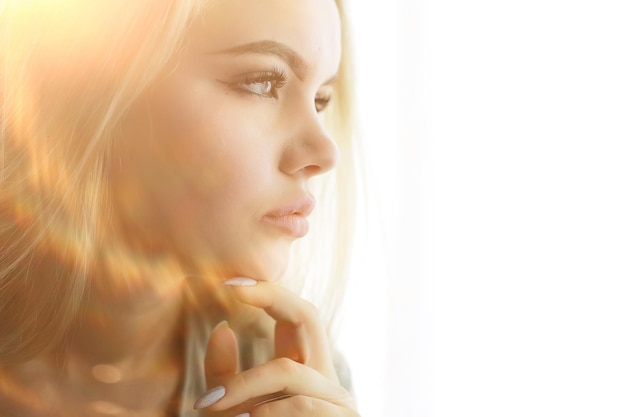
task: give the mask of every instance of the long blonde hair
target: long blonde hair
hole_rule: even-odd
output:
[[[112,144],[116,126],[132,103],[175,59],[190,23],[206,5],[207,0],[147,0],[94,2],[81,0],[0,0],[0,362],[27,359],[59,342],[79,311],[88,284],[87,275],[102,247],[109,244],[106,166],[113,156]],[[338,142],[343,154],[343,167],[319,186],[327,191],[339,189],[352,178],[350,139],[346,134],[347,106],[342,96],[348,89],[344,64],[335,101],[328,113],[342,138]],[[338,238],[334,238],[337,247],[346,247],[351,228],[348,214],[353,208],[344,202],[331,209],[320,208],[321,214],[330,217],[324,224],[337,224]],[[345,264],[344,255],[337,255],[336,264]],[[332,204],[334,199],[327,194],[326,202]]]

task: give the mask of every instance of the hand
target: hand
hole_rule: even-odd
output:
[[[232,417],[236,416],[267,417],[358,417],[352,397],[339,383],[332,361],[329,343],[314,306],[283,288],[268,282],[258,282],[245,277],[226,281],[226,285],[232,285],[235,295],[241,302],[263,309],[276,320],[275,335],[275,350],[276,358],[266,363],[238,373],[238,348],[235,334],[224,322],[216,327],[208,343],[205,364],[205,371],[209,392],[196,403],[196,407],[206,409],[208,416]]]

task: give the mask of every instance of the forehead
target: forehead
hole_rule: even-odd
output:
[[[324,63],[338,64],[341,53],[341,31],[339,14],[334,0],[213,0],[207,5],[190,30],[190,43],[207,53],[215,53],[258,41],[269,40],[284,44],[291,48],[309,64]]]

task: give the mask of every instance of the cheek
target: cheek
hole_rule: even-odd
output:
[[[201,83],[179,85],[169,85],[151,96],[149,108],[143,115],[143,120],[151,120],[149,127],[145,122],[135,141],[141,149],[135,149],[129,153],[135,156],[152,178],[162,178],[163,174],[171,177],[163,183],[175,182],[174,188],[203,194],[210,190],[219,189],[225,182],[240,181],[239,187],[250,174],[259,175],[260,164],[269,157],[267,148],[260,146],[259,133],[259,126],[244,113],[241,105],[233,106],[226,94],[220,94]]]
[[[264,145],[257,125],[233,112],[226,112],[223,107],[217,111],[200,115],[189,112],[178,112],[161,119],[161,125],[157,127],[159,134],[154,137],[154,147],[142,160],[150,167],[145,178],[154,202],[167,216],[176,233],[191,234],[195,230],[206,234],[217,229],[226,229],[238,220],[245,225],[246,216],[252,218],[261,217],[263,207],[259,207],[263,192],[267,192],[276,164],[270,147]]]
[[[200,122],[183,125],[189,129],[179,130],[180,139],[175,145],[176,149],[171,152],[176,158],[175,164],[181,180],[189,186],[189,191],[201,195],[213,195],[217,200],[240,201],[247,196],[252,199],[259,191],[268,186],[271,176],[276,169],[275,156],[270,147],[264,145],[258,128],[254,123],[230,113],[216,113],[205,116]]]
[[[264,213],[274,208],[276,191],[280,144],[271,140],[274,136],[266,118],[253,114],[234,97],[200,89],[182,88],[161,92],[167,100],[151,99],[150,106],[139,112],[127,130],[132,133],[123,148],[123,173],[119,177],[121,209],[127,232],[144,247],[179,251],[193,258],[205,259],[210,253],[226,265],[239,265],[247,260],[255,265],[268,258],[274,259],[273,264],[284,257],[284,250],[259,255],[268,244],[258,222]],[[260,265],[243,270],[261,271]]]

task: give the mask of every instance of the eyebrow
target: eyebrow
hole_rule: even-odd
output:
[[[299,76],[309,68],[309,66],[303,58],[292,49],[286,45],[272,40],[264,40],[262,41],[252,42],[217,52],[218,53],[240,55],[248,53],[252,53],[270,55],[276,56],[286,62],[293,71]]]

